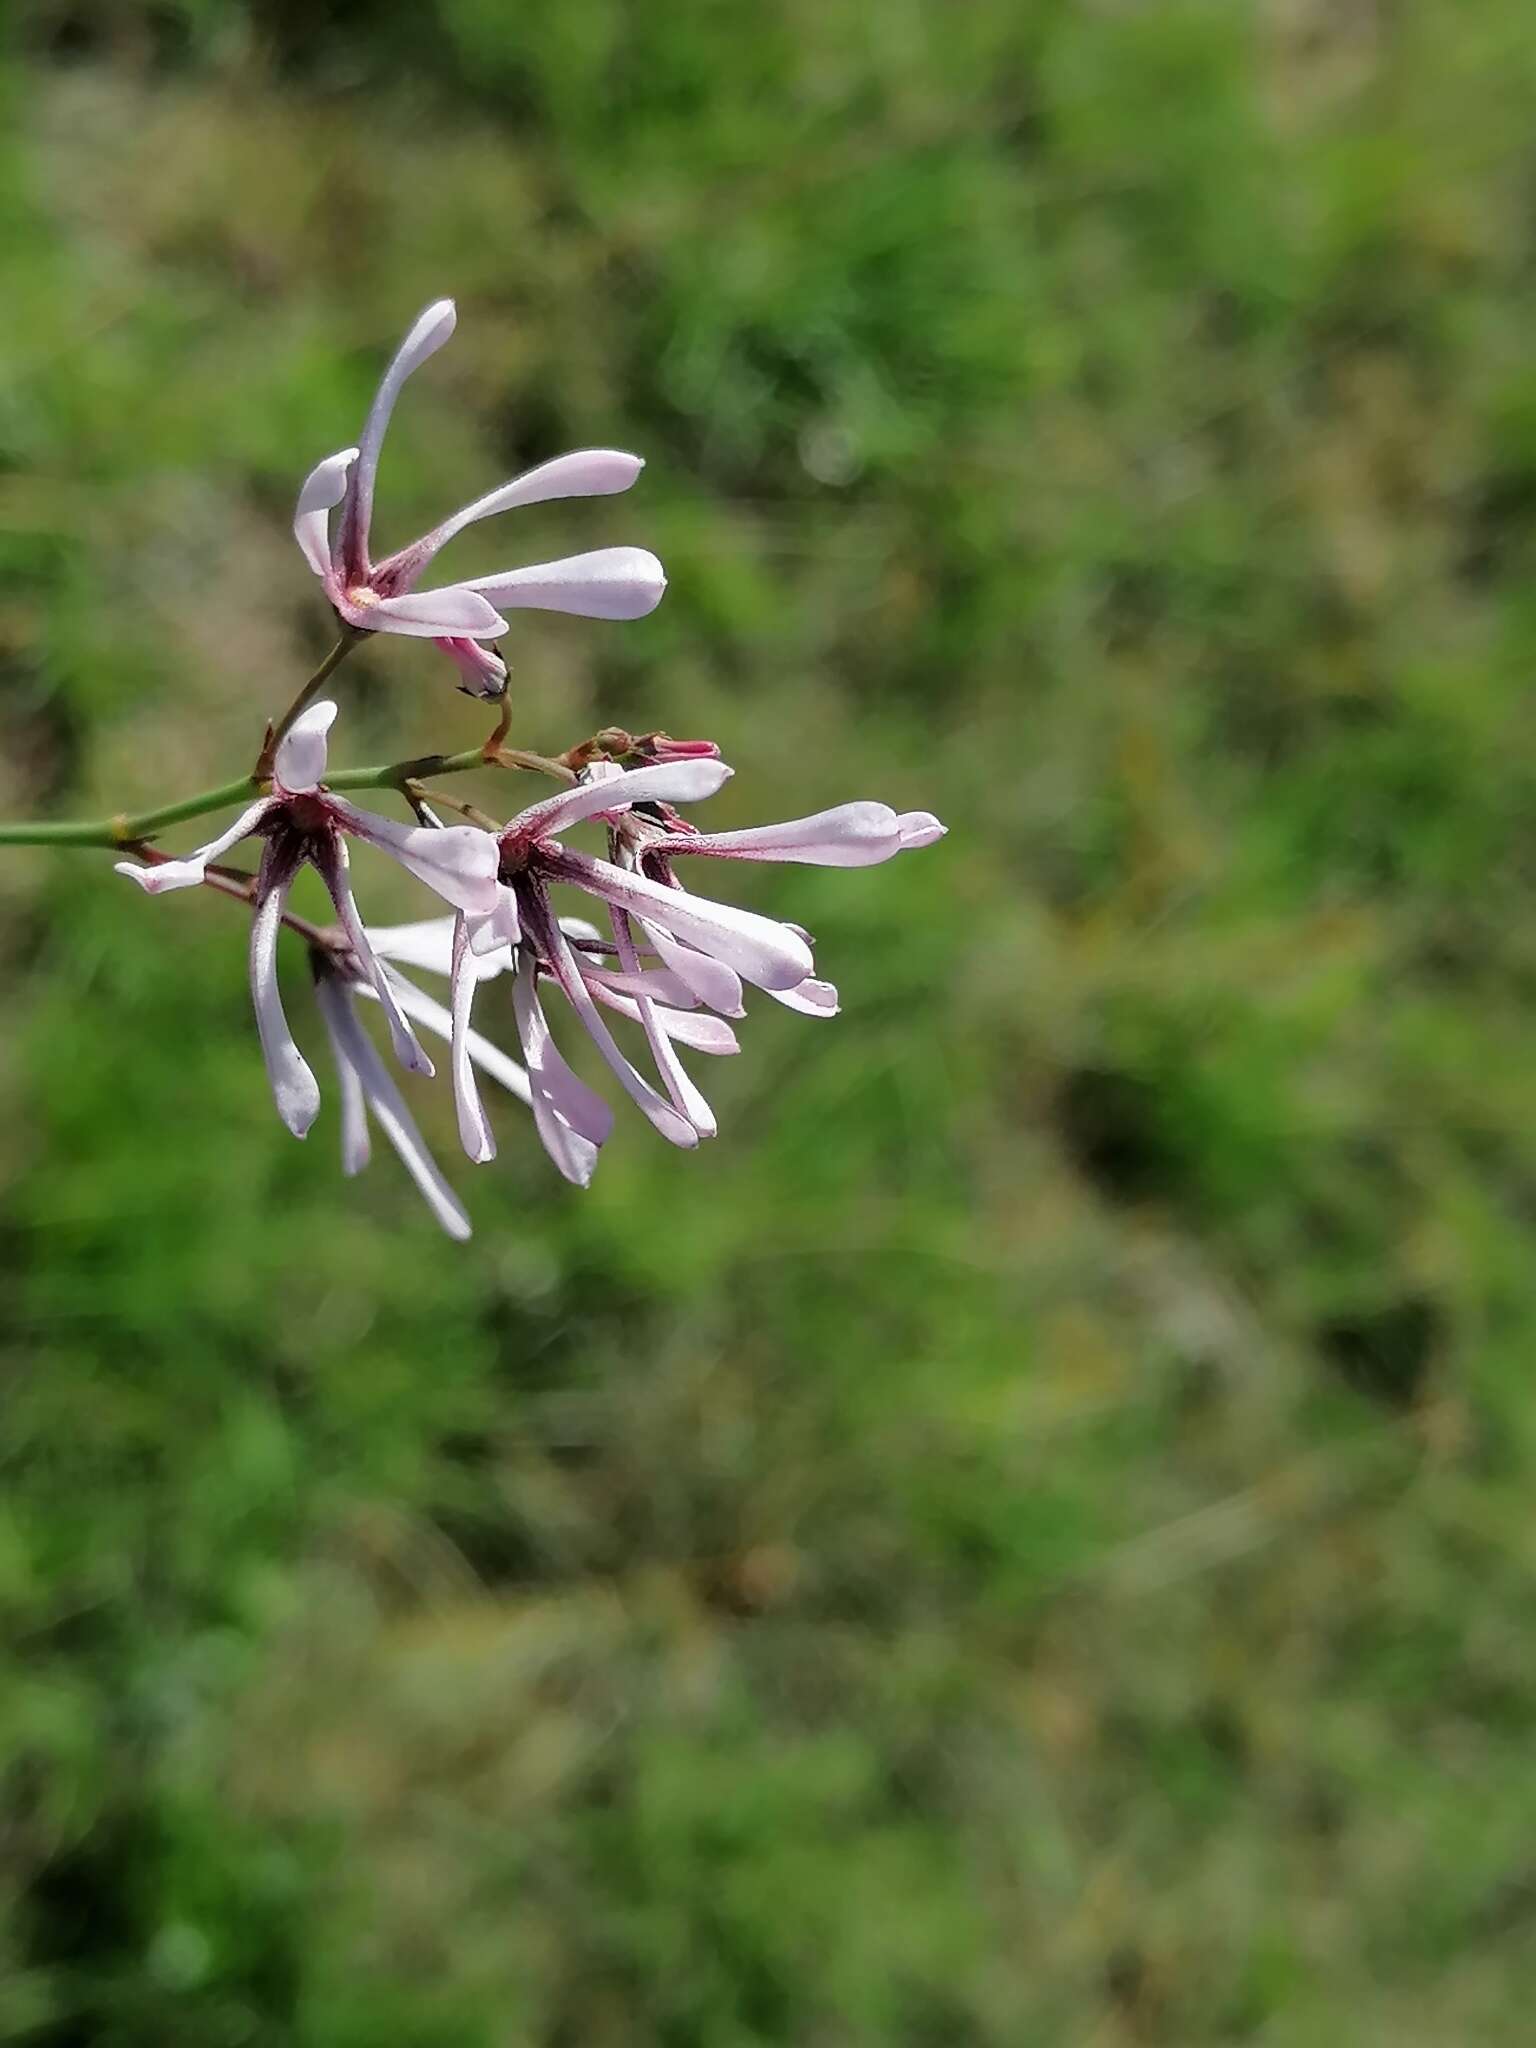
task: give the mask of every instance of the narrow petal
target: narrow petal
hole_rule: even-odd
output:
[[[241,840],[249,836],[280,803],[278,799],[266,796],[253,804],[220,836],[181,859],[143,867],[124,862],[114,864],[115,871],[136,881],[145,892],[153,895],[201,884],[208,864],[219,858]]]
[[[455,920],[451,984],[451,1073],[460,1139],[467,1156],[477,1163],[485,1163],[496,1157],[495,1139],[479,1096],[468,1044],[471,1006],[478,977],[463,914]]]
[[[795,987],[814,970],[809,946],[786,926],[755,913],[712,902],[569,849],[548,848],[539,857],[550,875],[571,883],[641,917],[727,965],[752,983],[768,989]]]
[[[612,1126],[612,1111],[573,1074],[555,1047],[538,999],[536,973],[526,956],[520,963],[513,985],[514,1010],[532,1089],[532,1105],[537,1130],[546,1151],[564,1177],[580,1187],[589,1184],[596,1166],[599,1150]]]
[[[725,964],[674,939],[649,920],[640,920],[642,928],[666,967],[707,1006],[725,1018],[744,1016],[743,990],[740,976]]]
[[[337,1024],[337,1009],[346,1007],[351,999],[349,993],[332,974],[321,974],[316,983],[316,999],[331,1045],[338,1078],[341,1101],[341,1152],[343,1173],[350,1177],[360,1173],[369,1162],[371,1151],[363,1086],[349,1055],[344,1037]]]
[[[600,1016],[567,942],[545,900],[535,901],[530,894],[523,901],[524,923],[598,1051],[625,1090],[657,1130],[671,1142],[686,1149],[697,1146],[699,1132],[687,1116],[665,1101],[624,1056]]]
[[[273,766],[273,783],[287,793],[300,794],[312,791],[323,781],[328,759],[327,736],[337,714],[338,707],[333,700],[320,700],[313,705],[297,719],[278,747]]]
[[[327,458],[313,469],[301,487],[296,507],[293,528],[296,540],[313,572],[322,579],[332,566],[329,536],[329,512],[343,499],[349,472],[358,455],[357,448],[349,448]]]
[[[806,817],[779,824],[716,834],[680,835],[666,843],[668,857],[690,855],[848,867],[876,864],[890,858],[903,847],[899,818],[887,805],[863,800],[846,804]]]
[[[702,1138],[716,1136],[718,1127],[712,1108],[679,1061],[671,1038],[661,1023],[656,1004],[643,995],[633,1005],[644,1033],[659,1075],[674,1106],[691,1122]],[[610,916],[622,971],[638,976],[640,967],[627,914],[616,910]]]
[[[341,829],[382,849],[457,909],[483,915],[495,910],[498,900],[499,855],[496,839],[489,833],[471,825],[439,828],[408,826],[356,807],[341,797],[327,796],[327,805]]]
[[[903,850],[914,850],[928,845],[947,835],[948,828],[931,813],[916,811],[901,814],[897,820]]]
[[[451,915],[386,928],[370,924],[369,937],[376,956],[447,977],[451,973],[454,919]]]
[[[575,452],[547,461],[461,509],[428,534],[380,565],[379,573],[396,588],[407,589],[444,544],[469,525],[502,512],[532,504],[571,497],[614,494],[629,489],[644,467],[643,459],[620,451],[598,449]]]
[[[343,1054],[356,1073],[369,1109],[429,1205],[437,1221],[449,1235],[461,1241],[471,1236],[470,1220],[432,1158],[396,1084],[347,999],[330,1013]]]
[[[839,1004],[837,988],[829,982],[809,979],[792,989],[767,991],[774,999],[788,1009],[812,1016],[829,1017],[838,1014]]]
[[[574,948],[584,977],[594,988],[598,985],[631,998],[646,998],[663,1005],[690,1010],[698,1008],[698,997],[671,970],[641,970],[631,974],[614,971],[596,964],[585,947],[578,945]]]
[[[265,849],[257,883],[257,905],[252,922],[250,945],[250,981],[260,1044],[280,1119],[295,1136],[303,1139],[319,1111],[320,1093],[315,1077],[293,1039],[282,1004],[276,965],[276,947],[284,906],[299,863],[290,850],[269,843]]]
[[[585,781],[531,805],[510,822],[501,836],[504,847],[525,844],[553,836],[593,816],[622,812],[639,801],[695,802],[713,795],[735,772],[721,760],[693,758],[626,771]]]
[[[588,617],[631,620],[648,614],[659,602],[667,585],[662,565],[652,553],[635,547],[615,547],[472,580],[467,587],[484,595],[491,603],[507,608],[539,608]]]
[[[476,639],[500,636],[509,630],[507,622],[477,589],[464,583],[415,593],[378,599],[367,606],[360,623],[372,630],[392,631],[410,637],[434,638],[465,635]]]
[[[730,1055],[739,1051],[739,1044],[728,1023],[711,1013],[702,1011],[679,1011],[652,1001],[650,1006],[658,1024],[670,1039],[693,1050],[714,1055]],[[640,1006],[634,997],[589,974],[585,977],[596,1000],[609,1009],[633,1021],[640,1021]]]
[[[377,959],[355,903],[349,876],[349,860],[344,839],[334,833],[319,845],[314,858],[339,916],[350,947],[359,968],[374,988],[386,1018],[395,1055],[403,1067],[430,1077],[436,1072],[397,1004],[383,964]]]
[[[455,307],[449,298],[430,304],[416,320],[384,374],[370,409],[346,493],[338,543],[338,557],[350,582],[365,579],[368,565],[368,545],[378,461],[387,426],[398,394],[408,376],[450,338],[456,322]]]
[[[401,1009],[415,1022],[451,1045],[452,1025],[450,1012],[445,1006],[418,988],[399,970],[392,967],[387,972]],[[524,1069],[478,1032],[471,1030],[465,1034],[471,1057],[482,1070],[526,1106],[530,1101],[530,1086]],[[369,984],[358,983],[353,992],[376,1001],[375,992]]]

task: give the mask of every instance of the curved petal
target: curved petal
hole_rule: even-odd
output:
[[[127,862],[114,863],[115,871],[136,881],[145,892],[154,895],[200,884],[204,880],[206,866],[257,829],[270,812],[280,807],[280,799],[268,796],[249,806],[223,834],[181,859],[140,867]]]
[[[948,828],[931,813],[916,811],[900,814],[897,821],[903,850],[914,850],[928,845],[947,835]]]
[[[690,855],[856,868],[882,862],[901,850],[903,843],[898,815],[882,802],[856,801],[783,823],[715,834],[682,834],[668,840],[665,850],[670,859]]]
[[[273,783],[287,793],[301,794],[313,791],[324,779],[328,759],[327,736],[339,709],[333,700],[321,700],[313,705],[296,720],[276,750],[273,766]]]
[[[659,1075],[674,1106],[688,1119],[703,1138],[717,1135],[717,1121],[710,1106],[677,1057],[670,1034],[664,1029],[655,1004],[644,995],[633,1003]],[[627,973],[639,975],[640,966],[626,913],[616,910],[610,916],[621,968]]]
[[[367,577],[368,543],[378,461],[387,426],[396,400],[406,378],[450,338],[456,323],[456,312],[451,298],[433,302],[419,315],[386,370],[374,397],[359,445],[356,463],[348,483],[337,546],[337,555],[350,582]]]
[[[720,961],[674,939],[650,920],[641,919],[642,927],[662,962],[698,999],[723,1017],[739,1017],[744,1015],[742,979],[734,970]]]
[[[340,1124],[342,1171],[350,1177],[360,1173],[369,1162],[371,1151],[363,1086],[349,1056],[344,1038],[337,1024],[336,1011],[350,1002],[350,993],[331,974],[322,974],[316,983],[316,1000],[330,1040],[338,1078],[341,1101]]]
[[[250,982],[260,1043],[279,1118],[296,1137],[304,1138],[320,1109],[320,1093],[315,1077],[293,1039],[282,1004],[276,965],[276,944],[286,899],[299,863],[293,852],[270,844],[265,848],[257,884],[257,905],[252,922],[249,959]]]
[[[711,1012],[677,1010],[654,1002],[650,1005],[660,1029],[679,1045],[710,1055],[727,1056],[740,1052],[739,1043],[729,1025]],[[633,1021],[640,1021],[640,1003],[610,982],[587,975],[586,979],[596,1000],[611,1010]]]
[[[795,987],[812,973],[814,963],[808,945],[787,926],[757,914],[700,898],[564,847],[543,849],[539,860],[550,875],[569,882],[639,916],[729,966],[742,977],[766,989]]]
[[[388,971],[390,982],[400,1007],[410,1018],[449,1044],[452,1037],[452,1019],[447,1008],[420,989],[398,970],[392,967]],[[530,1101],[530,1086],[525,1071],[490,1041],[474,1030],[468,1030],[466,1038],[471,1057],[477,1066],[526,1106]],[[355,984],[354,993],[372,1000],[378,999],[370,984]]]
[[[610,495],[629,489],[645,466],[641,458],[617,450],[593,449],[571,453],[545,462],[459,510],[439,526],[380,565],[380,574],[389,576],[395,588],[408,589],[440,548],[470,524],[511,509],[553,500],[581,496]]]
[[[514,1011],[532,1090],[532,1104],[536,1128],[548,1155],[564,1177],[580,1187],[590,1184],[600,1149],[612,1126],[612,1110],[570,1070],[555,1046],[538,999],[536,973],[527,957],[521,960],[513,985]]]
[[[508,625],[489,601],[470,585],[458,584],[400,596],[375,599],[360,616],[360,622],[370,630],[394,631],[405,636],[428,638],[467,636],[474,638],[494,637],[509,631]]]
[[[377,959],[355,903],[349,876],[349,858],[344,840],[334,833],[317,845],[313,857],[337,911],[350,948],[363,975],[373,986],[386,1018],[395,1055],[402,1066],[430,1077],[436,1071],[398,1006],[382,963]]]
[[[507,665],[494,650],[465,635],[433,637],[433,645],[448,656],[460,671],[461,680],[457,687],[465,694],[484,700],[495,700],[504,694],[507,682]]]
[[[501,836],[502,845],[528,843],[551,836],[593,816],[622,811],[640,801],[697,802],[714,794],[735,772],[721,760],[711,758],[692,758],[653,765],[579,783],[528,807],[510,822]],[[679,834],[679,841],[692,835]]]
[[[357,448],[349,448],[324,459],[312,470],[302,486],[297,501],[293,525],[295,538],[313,572],[322,579],[332,566],[329,539],[329,513],[344,497],[349,472],[358,455]]]
[[[811,1016],[828,1017],[838,1014],[839,1002],[837,988],[829,982],[809,979],[792,989],[767,991],[774,999],[786,1008]]]
[[[634,547],[615,547],[472,580],[467,587],[505,608],[538,608],[588,617],[631,620],[648,614],[659,603],[667,583],[660,561],[648,551]]]
[[[476,1163],[485,1163],[496,1157],[495,1139],[478,1093],[468,1042],[471,1008],[477,980],[476,961],[470,950],[465,920],[462,914],[455,920],[451,982],[451,1075],[460,1139],[467,1156]]]
[[[356,807],[340,797],[327,796],[326,803],[341,829],[382,849],[457,909],[483,915],[496,909],[498,898],[498,841],[488,832],[470,825],[436,828],[404,825]]]

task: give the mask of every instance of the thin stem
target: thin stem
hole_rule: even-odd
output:
[[[269,728],[250,778],[254,784],[270,779],[278,748],[285,737],[341,663],[364,635],[359,629],[343,624],[340,638],[316,671],[303,686],[276,726]]]

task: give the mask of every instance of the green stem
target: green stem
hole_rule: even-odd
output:
[[[252,781],[261,782],[270,778],[278,749],[290,730],[337,668],[364,635],[360,629],[343,624],[340,637],[315,673],[309,678],[275,727],[269,728],[252,773]]]
[[[88,821],[0,824],[0,845],[78,846],[117,849],[154,837],[168,827],[217,811],[250,802],[264,791],[266,784],[248,775],[165,806],[140,813]],[[332,790],[401,789],[406,781],[470,771],[488,765],[483,746],[448,755],[432,755],[382,765],[341,770],[326,776],[325,787]]]

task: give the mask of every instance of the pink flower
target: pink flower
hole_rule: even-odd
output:
[[[492,913],[463,913],[456,922],[451,964],[455,1032],[466,1031],[474,992],[490,961],[515,966],[519,1026],[541,1135],[560,1169],[576,1180],[569,1155],[572,1132],[603,1142],[611,1118],[554,1052],[538,997],[541,975],[558,985],[619,1082],[656,1128],[674,1144],[690,1148],[717,1129],[713,1113],[679,1059],[679,1045],[710,1053],[734,1053],[738,1044],[724,1018],[742,1015],[744,981],[809,1015],[836,1014],[836,989],[814,978],[809,938],[798,928],[693,895],[677,882],[671,859],[681,853],[851,866],[866,865],[936,840],[945,829],[927,813],[897,814],[879,803],[856,803],[783,825],[715,835],[699,834],[672,807],[712,795],[732,773],[722,761],[692,750],[632,771],[597,763],[578,786],[527,808],[500,836],[502,890]],[[488,1157],[489,1132],[467,1061],[454,1061],[461,1138],[472,1158]],[[601,1006],[641,1025],[661,1088],[654,1087],[623,1054],[599,1011]],[[567,883],[602,903],[612,937],[555,915],[549,889]],[[600,818],[608,823],[609,860],[567,848],[561,836],[575,824]]]
[[[396,1056],[405,1067],[431,1075],[434,1070],[408,1023],[384,968],[375,956],[351,892],[347,839],[354,836],[381,848],[461,912],[489,912],[497,901],[497,841],[472,825],[437,829],[406,826],[359,809],[322,786],[327,758],[326,735],[336,715],[335,703],[321,701],[298,720],[276,751],[271,794],[252,804],[223,834],[184,858],[143,867],[121,862],[116,867],[151,895],[200,884],[208,867],[241,840],[256,834],[264,843],[253,899],[250,974],[259,1036],[279,1115],[295,1136],[305,1136],[319,1109],[319,1087],[291,1035],[281,1003],[276,971],[276,941],[288,895],[300,867],[307,862],[318,870],[336,908],[348,947],[384,1010]]]
[[[453,302],[444,298],[422,312],[384,374],[358,445],[323,460],[310,474],[299,493],[294,522],[295,538],[340,618],[354,629],[432,638],[459,666],[465,690],[480,696],[499,696],[506,679],[500,656],[478,645],[509,630],[499,608],[530,607],[619,620],[640,617],[654,609],[665,589],[665,576],[655,556],[636,547],[616,547],[421,591],[415,585],[440,548],[466,526],[504,510],[566,497],[611,494],[628,490],[644,465],[639,457],[613,450],[586,450],[552,459],[461,509],[428,533],[375,565],[370,556],[371,517],[380,450],[396,398],[406,378],[452,336],[456,318]],[[330,513],[339,505],[340,517],[332,537]]]

